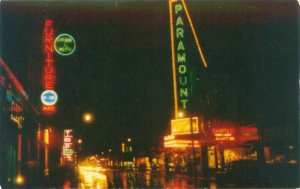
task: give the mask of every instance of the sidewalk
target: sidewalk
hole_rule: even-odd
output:
[[[188,179],[189,179],[193,180],[191,179],[204,180],[215,181],[215,176],[204,177],[204,176],[199,174],[196,178],[193,176],[189,176],[184,173],[175,173],[174,176],[177,177]]]
[[[157,171],[155,172],[151,171],[151,173],[158,173],[163,176],[177,177],[181,178],[188,179],[192,180],[196,178],[192,175],[188,175],[187,173],[178,173],[172,172],[174,173],[168,173],[161,171]],[[204,180],[215,181],[215,177],[213,173],[212,173],[208,176],[204,177],[203,174],[199,173],[198,172],[196,179],[199,180]]]
[[[43,170],[29,170],[26,182],[24,186],[26,188],[62,188],[66,182],[70,187],[75,188],[77,185],[77,177],[74,168],[67,166],[61,166],[49,171],[49,176],[45,176],[43,172]]]
[[[162,173],[166,177],[170,177],[175,179],[179,179],[186,180],[190,183],[193,183],[195,188],[207,188],[216,189],[216,181],[214,176],[205,177],[199,173],[198,174],[196,178],[194,176],[190,176],[185,173],[174,173],[170,174]]]

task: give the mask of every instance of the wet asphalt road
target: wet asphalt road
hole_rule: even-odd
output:
[[[216,188],[214,180],[200,179],[196,179],[183,175],[177,174],[173,174],[167,175],[160,172],[147,171],[143,172],[132,171],[107,169],[107,170],[95,173],[89,172],[85,172],[85,176],[81,173],[79,176],[78,184],[78,188],[212,188]]]

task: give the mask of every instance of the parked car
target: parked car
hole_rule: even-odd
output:
[[[217,172],[216,176],[216,180],[218,187],[224,187],[228,188],[239,187],[267,187],[269,184],[269,180],[267,174],[265,174],[265,166],[260,164],[258,161],[252,160],[238,160],[240,161],[235,161],[230,163],[226,166],[225,170],[221,172]]]

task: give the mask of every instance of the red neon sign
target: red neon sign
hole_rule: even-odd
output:
[[[235,141],[236,139],[234,135],[235,131],[235,129],[233,128],[212,128],[212,130],[211,130],[214,136],[216,141]]]
[[[44,58],[45,56],[44,63],[42,80],[43,86],[45,90],[54,90],[55,86],[56,77],[56,73],[54,63],[54,34],[53,21],[50,19],[46,19],[44,24],[43,37],[43,44]],[[42,105],[42,112],[49,114],[56,112],[56,105],[48,106],[44,104],[45,105]]]
[[[55,71],[53,53],[54,55],[54,34],[53,21],[49,19],[48,18],[45,22],[44,31],[44,46],[45,62],[43,71],[44,75],[43,76],[43,80],[44,88],[47,90],[53,90],[55,85],[56,75]]]
[[[12,104],[9,109],[11,111],[9,112],[19,113],[23,111],[23,109],[20,105],[14,104]]]
[[[53,106],[42,105],[42,111],[45,112],[55,112],[56,110],[56,106],[55,105]]]

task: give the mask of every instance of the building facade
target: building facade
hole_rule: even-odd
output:
[[[210,120],[208,121],[203,118],[193,118],[194,122],[190,121],[184,122],[177,119],[175,125],[171,123],[171,135],[165,136],[164,139],[166,172],[179,172],[191,175],[195,172],[204,174],[218,170],[224,169],[228,163],[243,159],[251,159],[257,160],[258,158],[260,141],[257,127],[254,125],[237,125],[233,123],[214,120]],[[193,123],[193,129],[189,126]]]
[[[18,80],[5,62],[0,58],[0,108],[1,106],[0,115],[0,186],[10,186],[21,185],[23,184],[34,176],[31,171],[37,169],[36,174],[39,174],[38,170],[40,166],[40,149],[38,135],[37,135],[40,128],[39,119],[39,113],[32,105],[27,94],[22,85]]]

